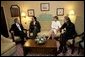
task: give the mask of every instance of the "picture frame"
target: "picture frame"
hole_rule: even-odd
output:
[[[40,6],[41,11],[49,11],[50,9],[50,4],[48,3],[41,3]]]
[[[28,9],[28,16],[30,17],[35,16],[34,11],[34,9]]]
[[[11,15],[11,17],[19,17],[20,15],[20,7],[17,5],[11,5],[10,9]]]
[[[57,16],[63,16],[64,14],[64,8],[57,8],[57,12],[56,10]]]

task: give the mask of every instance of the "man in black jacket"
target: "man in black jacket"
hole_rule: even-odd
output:
[[[41,29],[40,23],[38,22],[36,17],[34,16],[33,15],[32,20],[30,23],[29,28],[29,33],[33,33],[33,34],[34,39],[37,35],[37,33],[39,33]]]
[[[74,37],[77,35],[74,24],[71,22],[69,17],[67,16],[63,17],[65,18],[65,22],[60,29],[61,32],[62,30],[62,29],[66,28],[66,31],[62,34],[61,35],[60,43],[59,52],[63,51],[65,53],[67,50],[66,43],[68,39],[76,38]]]
[[[19,36],[21,39],[23,45],[24,43],[24,36],[26,39],[26,35],[23,30],[25,29],[23,28],[22,23],[21,25],[16,17],[14,20],[14,25],[13,23],[10,30],[11,34],[13,31],[14,35],[15,36]]]

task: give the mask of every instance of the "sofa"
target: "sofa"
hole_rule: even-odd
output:
[[[16,53],[16,46],[15,42],[11,41],[13,40],[9,38],[7,38],[1,35],[1,56],[12,56],[15,51]]]

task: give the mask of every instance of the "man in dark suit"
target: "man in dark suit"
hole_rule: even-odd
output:
[[[25,29],[23,28],[22,23],[21,25],[16,17],[14,20],[14,24],[12,24],[10,31],[12,33],[14,33],[14,36],[19,36],[21,39],[23,45],[24,43],[24,38],[26,38],[26,35],[23,30]]]
[[[37,33],[39,33],[41,29],[40,23],[38,22],[36,17],[34,16],[33,15],[32,20],[30,23],[29,28],[29,34],[32,33],[33,33],[33,34],[34,39],[37,35]]]
[[[71,22],[69,17],[67,16],[63,17],[65,18],[65,22],[60,29],[61,32],[62,30],[62,29],[66,28],[65,32],[62,34],[61,35],[60,43],[59,52],[63,51],[64,54],[67,50],[66,43],[68,39],[76,38],[74,37],[77,35],[74,24]]]

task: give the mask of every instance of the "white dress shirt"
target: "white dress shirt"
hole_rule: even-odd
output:
[[[33,24],[35,25],[36,22],[34,20]]]
[[[51,28],[52,28],[52,32],[53,30],[56,35],[56,30],[60,28],[61,26],[60,21],[52,21]]]
[[[16,25],[20,31],[22,31],[20,26],[17,22]]]

